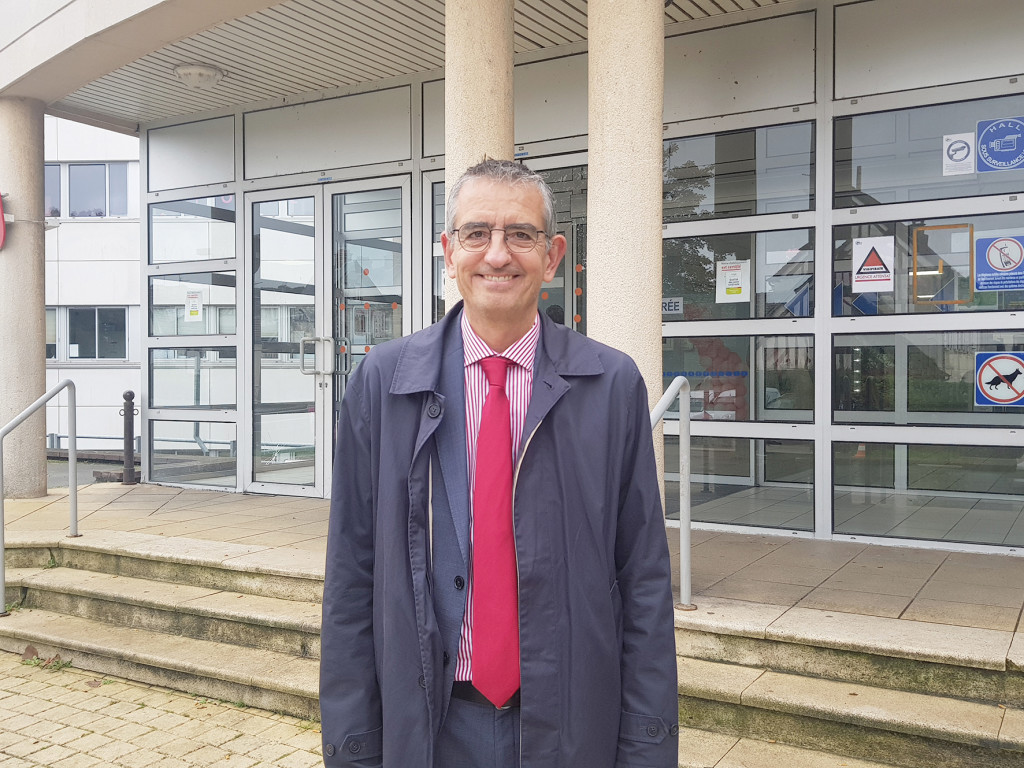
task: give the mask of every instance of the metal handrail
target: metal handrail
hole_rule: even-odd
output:
[[[70,528],[69,537],[78,537],[77,494],[77,456],[76,387],[72,380],[64,379],[29,406],[7,424],[0,429],[0,617],[9,616],[6,606],[5,555],[4,528],[4,505],[5,499],[3,469],[3,441],[6,436],[64,389],[68,389],[68,455],[69,477]]]
[[[690,385],[686,377],[675,377],[651,413],[651,426],[653,430],[662,419],[673,402],[678,398],[680,402],[679,437],[679,501],[680,589],[679,602],[676,607],[685,610],[695,610],[696,606],[692,602],[691,533],[691,501],[689,477],[690,471],[690,440],[689,401]]]

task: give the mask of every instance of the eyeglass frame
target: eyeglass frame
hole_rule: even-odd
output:
[[[475,253],[486,251],[493,239],[493,231],[503,231],[502,241],[506,249],[515,253],[528,253],[540,244],[540,239],[532,246],[524,250],[519,250],[511,246],[507,234],[509,227],[492,227],[474,223],[468,223],[456,228],[452,229],[450,233],[455,234],[461,247],[467,251]],[[467,227],[474,229],[487,229],[489,235],[488,239],[483,247],[476,249],[465,245],[462,239],[460,230]],[[535,229],[531,224],[514,224],[510,226],[515,231],[527,231],[525,227],[533,229],[537,235],[542,235],[550,241],[550,235],[545,230]]]

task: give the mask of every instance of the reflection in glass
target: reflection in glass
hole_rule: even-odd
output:
[[[235,199],[233,194],[213,197],[158,203],[149,206],[150,226],[150,264],[181,261],[199,261],[217,259],[230,259],[235,257]]]
[[[980,121],[1024,115],[1024,95],[1002,97],[835,118],[835,207],[840,208],[902,202],[988,195],[1020,191],[1024,185],[1024,170],[1001,170],[997,172],[976,172],[974,161],[969,165],[970,173],[946,175],[943,169],[944,137],[954,134],[975,134]]]
[[[691,440],[691,516],[694,521],[807,531],[813,530],[814,455],[812,441],[743,439],[694,436]],[[666,482],[666,512],[669,519],[679,519],[679,437],[666,435],[665,440]]]
[[[858,316],[976,311],[1012,311],[1024,308],[1024,290],[996,290],[977,284],[978,271],[989,256],[986,244],[1005,235],[1024,231],[1024,213],[1003,213],[986,215],[898,222],[884,222],[855,226],[834,227],[833,276],[833,316]],[[894,264],[891,290],[874,292],[854,291],[854,251],[858,252],[858,261],[863,261],[863,246],[857,247],[857,240],[871,237],[894,237]]]
[[[809,335],[788,336],[667,337],[663,339],[664,387],[676,376],[688,377],[691,387],[690,420],[720,421],[813,421],[814,359],[813,337]],[[757,369],[752,371],[749,363],[753,346]],[[757,415],[752,415],[753,396],[756,392]],[[666,418],[678,418],[678,412],[670,410]]]
[[[738,233],[663,239],[663,321],[726,319],[809,317],[813,315],[814,265],[813,229]],[[746,298],[734,302],[724,289],[724,275],[719,275],[720,265],[747,261]]]
[[[436,182],[431,185],[432,237],[433,287],[432,291],[433,303],[432,321],[437,322],[445,313],[444,285],[445,277],[445,267],[443,250],[441,246],[441,235],[445,228],[445,187],[443,182]]]
[[[552,190],[554,201],[555,231],[566,238],[567,246],[565,255],[553,280],[542,286],[539,304],[539,310],[558,323],[567,325],[581,333],[586,334],[587,196],[588,166],[580,165],[538,171]]]
[[[1020,482],[1024,467],[1024,446],[989,446],[846,443],[833,443],[833,462],[836,470],[833,506],[834,526],[837,533],[982,544],[1024,546],[1024,490]]]
[[[149,277],[150,325],[149,336],[175,336],[235,333],[234,315],[236,296],[236,274],[232,271],[173,275],[158,275]]]
[[[836,335],[833,356],[833,393],[834,421],[843,423],[932,424],[955,426],[1018,426],[1021,422],[1020,408],[1012,405],[976,404],[977,375],[976,353],[1024,350],[1024,331],[995,330],[988,331],[924,332],[893,334]]]
[[[663,145],[663,219],[665,223],[703,218],[714,218],[810,210],[814,204],[814,139],[813,122],[804,122],[686,138],[666,140]]]
[[[236,401],[236,356],[234,347],[203,347],[199,348],[154,348],[150,350],[150,408],[234,408]]]
[[[178,484],[226,487],[236,487],[237,454],[236,449],[236,424],[229,423],[182,421],[155,421],[150,421],[150,479],[155,482],[164,482]]]
[[[315,367],[313,345],[306,346],[306,361],[300,361],[299,351],[301,338],[313,335],[313,314],[315,310],[315,258],[314,223],[306,214],[290,215],[288,210],[305,211],[310,208],[303,199],[257,203],[253,204],[253,481],[309,485],[315,483],[315,377],[301,372],[300,362],[311,372]]]
[[[69,168],[69,216],[74,217],[102,217],[106,215],[106,164],[71,164]]]

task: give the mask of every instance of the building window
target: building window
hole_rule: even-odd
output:
[[[150,228],[150,250],[149,259],[151,264],[181,261],[200,261],[235,258],[235,199],[233,195],[157,203],[149,206]]]
[[[101,217],[106,216],[106,166],[102,164],[91,164],[87,165],[69,165],[69,216],[74,217]]]
[[[663,143],[663,221],[667,223],[703,219],[812,210],[814,206],[814,125],[811,121],[669,140]]]
[[[1015,157],[1024,137],[1012,126],[1021,124],[1019,116],[1024,114],[1024,95],[953,103],[835,118],[835,208],[841,208],[1019,192],[1024,186],[1024,170],[1012,164],[1008,168],[997,156]],[[1004,128],[999,128],[999,118],[1010,118]]]
[[[70,307],[68,311],[68,336],[69,348],[68,355],[70,359],[127,359],[127,334],[126,309],[120,308]]]
[[[219,409],[234,408],[236,401],[236,352],[234,347],[199,347],[195,348],[151,348],[150,353],[150,408],[215,408]]]
[[[223,272],[193,273],[177,275],[157,275],[149,277],[149,293],[150,305],[149,336],[170,336],[224,334],[235,334],[236,275],[232,270]]]
[[[47,217],[59,217],[61,214],[61,166],[58,164],[46,164],[44,167],[44,215]]]
[[[56,320],[57,310],[53,307],[47,307],[45,311],[46,333],[46,360],[54,360],[57,356],[57,318]]]

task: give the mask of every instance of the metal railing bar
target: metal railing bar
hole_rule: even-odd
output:
[[[676,607],[685,610],[695,610],[696,606],[692,602],[691,525],[690,464],[690,428],[689,415],[690,385],[686,377],[679,376],[673,379],[651,413],[651,426],[653,430],[662,419],[674,401],[678,399],[680,403],[679,436],[679,507],[680,587],[679,602]]]
[[[70,526],[69,537],[78,537],[77,492],[77,430],[76,387],[72,380],[64,379],[48,391],[0,429],[0,617],[9,615],[6,606],[5,552],[4,529],[5,525],[4,512],[5,495],[3,469],[3,439],[66,387],[68,391],[68,447]]]

